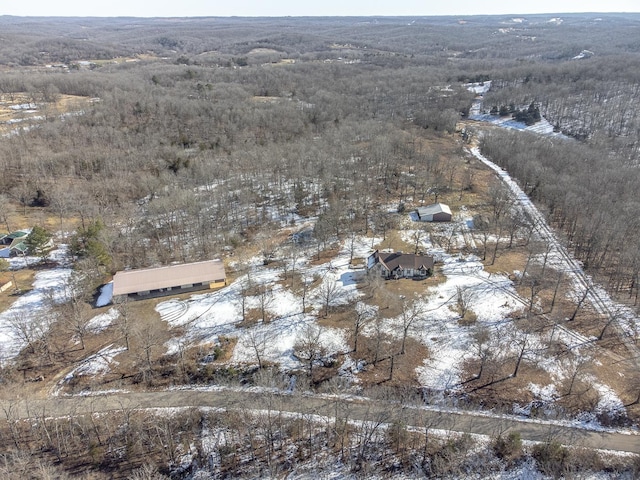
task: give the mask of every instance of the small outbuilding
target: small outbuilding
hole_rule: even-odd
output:
[[[452,213],[448,205],[441,203],[436,203],[428,206],[420,207],[416,210],[416,212],[420,221],[431,222],[448,222],[452,220]]]
[[[25,255],[27,251],[27,247],[25,241],[26,237],[29,235],[29,231],[18,231],[5,235],[0,235],[0,258],[8,258],[12,256]]]
[[[122,271],[116,273],[113,279],[113,296],[126,295],[133,295],[140,298],[151,297],[222,287],[226,285],[226,275],[223,262],[219,259],[206,261],[145,269]]]

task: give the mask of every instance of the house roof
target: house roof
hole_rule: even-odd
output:
[[[22,231],[15,231],[6,236],[6,238],[11,238],[12,240],[15,239],[24,237],[28,235],[29,233],[30,232]]]
[[[218,281],[226,278],[223,262],[220,259],[154,268],[116,272],[113,281],[113,295],[122,295],[127,294],[200,283]]]
[[[17,250],[21,253],[26,253],[28,249],[26,242],[22,241],[16,244],[12,244],[10,248],[12,249],[10,250]]]
[[[452,216],[452,213],[448,205],[441,203],[436,203],[428,206],[420,207],[417,210],[418,214],[420,217],[442,213],[446,213]]]
[[[400,252],[386,253],[381,253],[377,251],[373,254],[375,259],[385,266],[390,272],[398,268],[405,269],[432,269],[434,265],[434,261],[433,257],[425,255],[409,254]]]
[[[17,231],[7,234],[0,234],[0,242],[5,245],[9,245],[16,241],[18,239],[28,236],[29,232],[27,231]]]

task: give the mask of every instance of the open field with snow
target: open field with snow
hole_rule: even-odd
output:
[[[220,290],[165,299],[161,298],[132,304],[127,314],[121,304],[108,305],[86,322],[86,332],[112,342],[83,357],[58,380],[54,390],[60,394],[86,386],[99,387],[102,378],[111,389],[111,379],[130,368],[139,356],[114,336],[122,327],[123,315],[135,315],[136,309],[150,303],[167,331],[147,347],[157,360],[189,357],[217,368],[275,365],[289,375],[299,375],[310,368],[297,349],[310,332],[317,331],[316,375],[330,367],[333,374],[357,389],[370,386],[373,378],[385,379],[392,357],[402,366],[397,376],[428,393],[430,402],[449,404],[453,398],[478,395],[485,401],[500,395],[495,392],[485,396],[483,383],[493,384],[477,371],[491,370],[504,385],[518,385],[518,393],[513,396],[511,414],[530,417],[543,412],[553,418],[564,418],[578,425],[597,426],[601,418],[624,420],[628,414],[617,392],[618,384],[612,386],[594,370],[583,368],[588,363],[601,362],[608,357],[590,345],[595,341],[559,325],[530,329],[526,312],[532,308],[530,300],[523,296],[517,270],[489,273],[479,255],[483,240],[473,226],[474,205],[460,208],[451,224],[423,225],[411,215],[389,214],[398,216],[397,244],[427,252],[437,259],[435,282],[423,284],[409,280],[376,282],[364,270],[351,268],[351,263],[363,263],[376,247],[389,243],[381,238],[358,236],[340,243],[318,262],[316,246],[296,247],[297,254],[264,265],[261,256],[227,263],[235,273],[232,283]],[[26,312],[46,312],[46,298],[61,299],[70,270],[62,267],[37,273],[33,289],[2,314],[5,362],[12,360],[26,344],[17,341],[14,317],[33,318]],[[593,409],[567,408],[565,395],[568,379],[578,388],[590,388]],[[361,346],[353,352],[355,311],[367,312],[359,333]],[[400,344],[421,345],[426,355],[400,354]],[[515,208],[534,209],[508,182],[520,204]],[[551,355],[550,344],[561,345],[562,356]],[[522,362],[523,368],[517,378],[510,371]],[[108,289],[99,304],[109,303]],[[553,260],[549,268],[561,268]],[[386,381],[394,382],[393,372]],[[461,314],[461,301],[467,313]]]

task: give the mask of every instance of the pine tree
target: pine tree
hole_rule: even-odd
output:
[[[39,226],[35,226],[25,240],[25,243],[27,247],[27,251],[30,255],[34,255],[42,258],[42,259],[46,258],[51,247],[51,239],[52,235],[45,229]]]

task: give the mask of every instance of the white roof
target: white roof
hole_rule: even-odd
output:
[[[420,217],[429,215],[433,215],[439,213],[446,213],[452,216],[452,213],[448,205],[440,203],[436,203],[428,206],[420,207],[417,210]]]
[[[116,273],[113,280],[113,296],[154,290],[172,287],[224,280],[226,276],[222,260],[210,260],[200,262],[137,270],[121,271]]]

